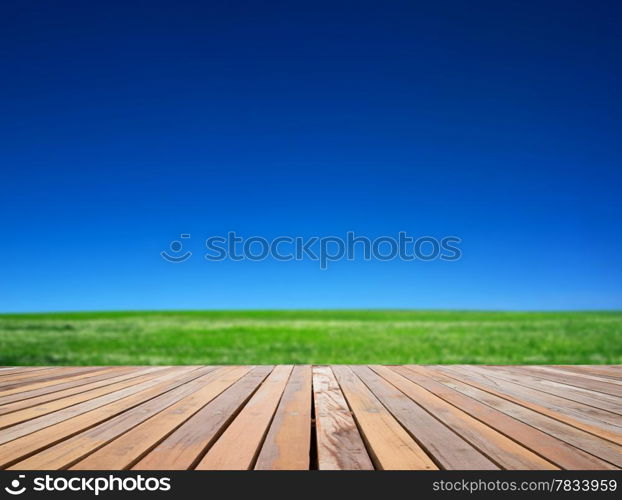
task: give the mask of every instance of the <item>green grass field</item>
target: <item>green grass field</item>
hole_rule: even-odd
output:
[[[0,315],[0,365],[181,364],[364,363],[472,363],[517,364],[558,363],[577,364],[622,363],[622,312],[562,312],[556,313],[425,311],[190,311],[186,312],[120,312]]]
[[[0,365],[174,364],[367,363],[570,363],[622,363],[622,312],[562,312],[556,313],[425,311],[193,311],[171,312],[119,312],[0,315]]]

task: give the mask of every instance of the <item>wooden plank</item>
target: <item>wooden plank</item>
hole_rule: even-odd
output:
[[[612,469],[611,465],[560,440],[555,438],[455,390],[444,384],[453,380],[441,374],[432,372],[429,368],[409,365],[408,367],[393,367],[392,370],[400,374],[465,412],[478,420],[503,434],[522,446],[532,451],[558,467],[577,470]],[[525,469],[548,468],[527,464],[508,464],[507,468],[516,469]]]
[[[200,389],[208,378],[215,375],[216,369],[197,377],[186,381],[173,387],[169,391],[161,392],[154,397],[142,402],[130,411],[122,413],[113,418],[86,429],[67,439],[44,449],[35,455],[9,468],[15,469],[31,470],[52,469],[64,469],[72,465],[80,459],[103,446],[112,440],[179,401],[179,400]],[[113,468],[121,470],[120,464]]]
[[[555,365],[561,369],[581,373],[587,373],[609,378],[619,381],[622,380],[622,365],[595,366],[593,365]]]
[[[215,469],[371,469],[375,468],[518,469],[618,469],[622,463],[622,366],[533,365],[525,366],[371,366],[335,367],[317,366],[225,367],[0,367],[0,437],[0,468],[23,469],[102,469],[169,470],[200,468]],[[315,441],[311,427],[315,415]]]
[[[169,391],[159,394],[155,397],[141,403],[131,411],[125,412],[113,418],[92,427],[66,440],[45,449],[33,456],[11,467],[13,469],[34,470],[49,469],[64,469],[71,466],[81,459],[143,422],[178,402],[183,398],[196,392],[221,371],[228,368],[221,368],[207,373],[178,385]],[[123,469],[119,463],[114,469]]]
[[[3,367],[0,372],[0,376],[4,381],[4,377],[8,375],[15,375],[21,373],[26,373],[30,372],[30,373],[41,370],[45,370],[51,368],[47,366],[23,367],[17,366],[10,367]]]
[[[278,404],[293,367],[289,365],[281,365],[276,367],[238,415],[195,468],[201,470],[243,470],[251,468]]]
[[[37,389],[27,390],[6,396],[0,396],[0,405],[4,406],[15,402],[28,400],[40,396],[52,394],[52,398],[56,398],[56,393],[69,389],[86,385],[96,381],[105,380],[113,376],[108,372],[102,372],[67,382],[47,386]],[[152,367],[155,368],[166,368],[164,367]]]
[[[559,375],[566,375],[570,374],[581,378],[603,382],[616,385],[617,386],[622,386],[622,379],[618,378],[611,377],[592,374],[585,371],[576,371],[566,370],[559,366],[550,366],[537,366],[537,368],[545,369],[545,371],[550,371]]]
[[[22,381],[7,386],[0,391],[0,397],[3,397],[22,392],[56,385],[62,383],[82,379],[96,372],[109,371],[114,370],[114,368],[106,367],[99,367],[95,368],[88,368],[76,370],[64,370],[34,382],[30,380]]]
[[[570,374],[559,374],[545,367],[531,366],[511,366],[506,369],[521,374],[527,372],[527,373],[540,378],[583,388],[592,391],[611,395],[619,398],[622,397],[622,387],[617,386],[613,383],[603,382],[585,379],[579,376]]]
[[[4,379],[0,380],[0,394],[4,394],[15,389],[42,382],[52,381],[75,375],[98,371],[115,369],[115,367],[86,367],[58,367],[33,373],[23,374],[17,375],[9,380]]]
[[[410,398],[376,373],[367,366],[353,366],[352,369],[355,373],[384,405],[399,422],[433,459],[444,469],[458,469],[497,470],[501,468],[490,460],[486,456],[443,423],[416,403]]]
[[[410,436],[365,385],[352,371],[348,366],[333,366],[332,369],[355,418],[372,459],[377,468],[389,470],[434,470],[438,468],[428,455],[424,451]]]
[[[27,408],[4,415],[0,417],[0,429],[58,411],[62,409],[112,393],[154,378],[154,370],[147,370],[146,374],[136,377],[124,376],[120,377],[121,381],[106,385],[98,389],[81,393],[71,396],[50,401],[45,404]],[[114,382],[114,378],[110,380]]]
[[[551,463],[492,427],[480,421],[458,405],[454,406],[421,384],[417,377],[401,376],[404,372],[397,373],[388,367],[372,366],[373,370],[384,378],[442,421],[466,441],[479,450],[501,468],[510,469],[550,470],[558,468]]]
[[[168,367],[127,367],[114,373],[114,377],[107,373],[98,376],[90,378],[91,382],[76,386],[63,390],[32,397],[5,404],[0,406],[0,415],[4,415],[28,408],[63,399],[68,397],[90,392],[98,388],[111,385],[120,381],[138,377],[151,372],[160,371]]]
[[[7,374],[0,379],[0,388],[4,387],[12,383],[16,383],[20,381],[30,379],[35,380],[39,379],[44,378],[50,374],[58,373],[65,370],[63,368],[55,367],[46,367],[41,370],[37,371],[19,371],[16,373]]]
[[[255,470],[308,470],[310,463],[311,426],[311,405],[312,387],[311,368],[308,364],[294,367],[284,391],[255,465]]]
[[[622,415],[622,405],[619,398],[603,394],[596,395],[591,391],[569,385],[543,379],[524,374],[520,375],[511,371],[505,370],[505,367],[495,366],[482,366],[483,369],[489,370],[494,373],[496,377],[533,389],[598,408],[611,412],[617,415]]]
[[[189,419],[159,444],[131,469],[136,470],[184,470],[194,468],[205,452],[216,440],[233,419],[259,386],[272,370],[273,366],[261,366],[255,368],[248,374],[237,382]]]
[[[7,429],[3,430],[0,436],[0,444],[3,444],[41,429],[90,411],[138,392],[151,386],[157,383],[157,378],[152,380],[148,380],[138,384],[129,383],[127,387],[119,391],[92,399],[58,411],[51,414],[41,416],[13,426]]]
[[[552,395],[544,393],[510,382],[492,377],[490,373],[475,366],[438,366],[432,368],[464,382],[508,400],[526,407],[572,426],[616,443],[622,445],[622,419],[608,412]]]
[[[154,416],[131,429],[71,467],[72,470],[92,470],[127,469],[133,465],[150,451],[156,445],[208,403],[250,371],[251,367],[238,366],[240,367],[223,367],[189,384],[198,383],[199,389],[158,413]],[[115,429],[117,435],[123,433],[123,429],[119,430]],[[93,434],[96,430],[91,430],[88,434]],[[101,440],[100,433],[97,440]]]
[[[0,376],[2,376],[8,374],[13,373],[20,370],[20,367],[12,366],[1,366],[0,369]]]
[[[331,369],[327,366],[313,366],[313,389],[315,413],[318,466],[319,470],[370,470],[374,468],[344,397]]]
[[[15,462],[94,426],[115,416],[130,410],[144,402],[213,370],[211,367],[180,367],[174,372],[168,373],[146,383],[142,383],[136,392],[126,394],[116,401],[31,433],[13,441],[0,445],[0,468],[5,467]]]
[[[444,384],[464,394],[504,413],[575,447],[602,459],[618,467],[622,467],[622,447],[562,423],[551,418],[459,381],[453,379],[449,381],[443,381]]]

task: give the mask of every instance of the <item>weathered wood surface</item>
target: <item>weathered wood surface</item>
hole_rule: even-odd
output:
[[[279,365],[275,366],[55,367],[0,367],[0,468],[19,470],[67,469],[98,470],[260,469],[264,470],[477,469],[622,469],[622,366],[474,366],[470,365],[342,366]]]

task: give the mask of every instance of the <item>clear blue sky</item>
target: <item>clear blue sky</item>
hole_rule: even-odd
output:
[[[2,47],[0,226],[0,311],[214,308],[365,308],[622,309],[622,139],[620,2],[447,1],[443,2],[82,2],[11,1],[3,4],[0,31]],[[314,262],[205,262],[202,240],[231,230],[244,235],[341,235],[350,230],[373,237],[405,231],[415,235],[460,235],[463,258],[457,262],[338,262],[324,272]],[[167,264],[158,254],[183,232],[193,235],[184,245],[196,254],[184,264]]]

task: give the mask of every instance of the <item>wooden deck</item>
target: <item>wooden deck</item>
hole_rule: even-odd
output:
[[[79,367],[0,367],[0,469],[133,469],[137,470],[174,469],[567,469],[622,469],[622,366],[297,366]]]

